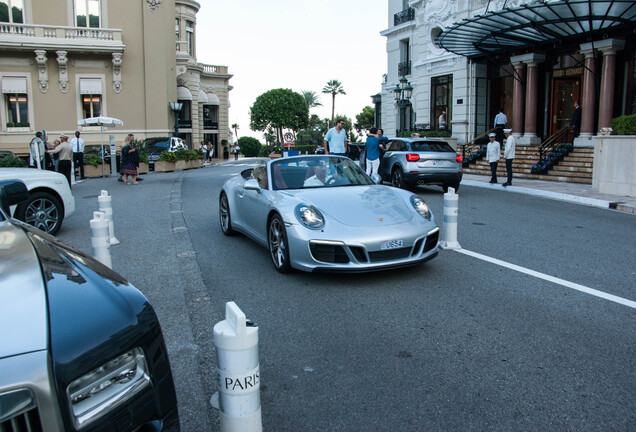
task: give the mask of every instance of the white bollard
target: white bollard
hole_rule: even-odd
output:
[[[93,257],[108,267],[112,269],[112,261],[110,253],[110,247],[108,226],[108,222],[105,218],[105,214],[102,212],[94,212],[94,218],[90,220],[91,236],[91,240],[93,251]]]
[[[109,193],[105,190],[102,190],[98,198],[99,211],[104,213],[107,220],[109,224],[109,239],[110,245],[116,245],[120,243],[115,236],[114,231],[114,226],[112,206],[112,197],[107,194]]]
[[[457,240],[458,208],[458,196],[455,192],[455,189],[449,187],[448,192],[444,194],[444,215],[442,231],[442,237],[440,243],[440,247],[443,249],[460,249],[461,247]]]
[[[247,321],[245,315],[234,302],[226,302],[226,319],[214,325],[214,343],[216,347],[217,361],[218,385],[219,391],[212,396],[211,404],[220,410],[220,432],[262,432],[262,426],[260,392],[260,378],[258,344],[258,327]]]

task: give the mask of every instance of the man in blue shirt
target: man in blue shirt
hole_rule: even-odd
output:
[[[504,108],[500,108],[499,113],[495,116],[494,123],[494,127],[498,128],[495,132],[496,134],[496,139],[499,143],[503,142],[504,134],[503,130],[507,123],[507,117],[504,112]]]
[[[346,156],[348,152],[348,141],[346,132],[344,129],[345,121],[342,119],[336,119],[336,126],[328,130],[328,131],[324,138],[325,155],[327,154]]]
[[[378,135],[378,129],[374,127],[369,129],[369,134],[366,140],[366,172],[369,176],[373,173],[379,174],[380,158],[380,149],[384,150],[384,146],[380,143],[380,135]]]

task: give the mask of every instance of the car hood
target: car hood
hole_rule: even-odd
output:
[[[377,185],[367,186],[349,186],[294,190],[288,190],[284,192],[293,196],[301,203],[312,205],[322,212],[327,220],[332,219],[344,225],[360,227],[384,227],[394,224],[399,224],[411,221],[414,215],[414,210],[403,197],[404,192],[387,186]]]
[[[52,181],[56,183],[62,184],[67,181],[64,175],[56,172],[45,170],[41,170],[30,168],[0,168],[0,180],[14,179],[23,181],[27,185],[27,189],[31,189],[30,184],[38,183],[44,181]]]

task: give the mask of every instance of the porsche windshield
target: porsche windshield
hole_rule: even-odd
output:
[[[330,156],[307,156],[303,157],[282,158],[272,162],[270,167],[272,179],[272,185],[274,190],[332,187],[345,186],[370,185],[375,183],[349,158]]]

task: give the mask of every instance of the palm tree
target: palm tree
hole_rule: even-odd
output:
[[[302,95],[307,105],[310,109],[317,106],[322,106],[322,104],[319,100],[319,96],[313,91],[302,91]]]
[[[322,89],[322,93],[331,93],[332,97],[332,106],[331,125],[333,125],[335,109],[335,98],[337,94],[341,94],[346,95],[346,93],[342,87],[342,83],[335,79],[331,79],[333,80],[328,81],[326,86]]]
[[[239,139],[237,130],[239,129],[239,125],[236,123],[231,125],[231,128],[234,129],[234,130],[237,140],[238,143],[238,139]]]

